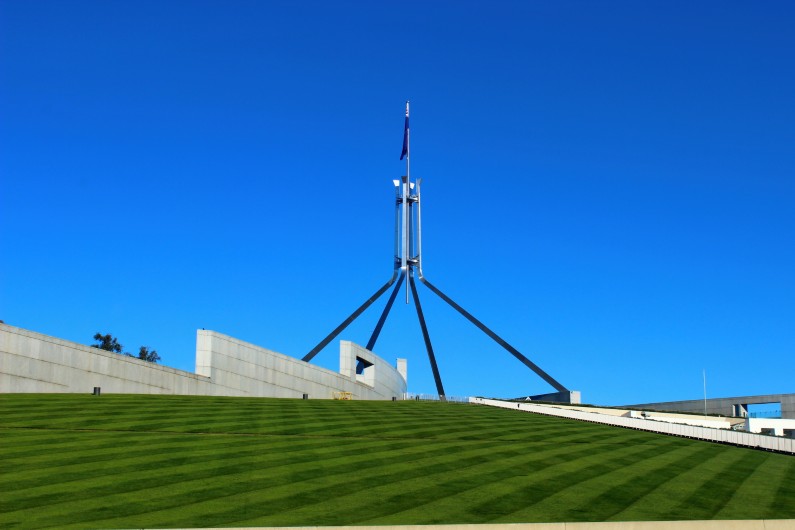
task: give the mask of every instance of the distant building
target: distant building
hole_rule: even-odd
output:
[[[706,413],[731,417],[749,417],[748,405],[759,404],[780,404],[781,410],[781,419],[795,419],[795,394],[770,394],[764,395],[706,399]],[[629,408],[677,412],[705,413],[705,400],[694,400],[638,404],[625,406]]]

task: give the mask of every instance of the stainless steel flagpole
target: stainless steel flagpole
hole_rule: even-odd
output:
[[[405,138],[406,168],[406,175],[403,184],[402,209],[403,207],[403,243],[401,263],[404,273],[409,274],[409,270],[410,236],[409,232],[410,228],[409,221],[410,210],[409,206],[410,188],[410,137],[409,114],[409,100],[406,103],[405,128],[404,132]],[[410,282],[406,282],[406,304],[408,304],[410,295]]]

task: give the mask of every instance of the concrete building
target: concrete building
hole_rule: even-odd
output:
[[[368,350],[348,341],[340,341],[340,371],[336,372],[209,330],[197,330],[196,373],[174,369],[0,323],[0,393],[91,393],[96,386],[104,393],[167,394],[332,399],[336,393],[349,393],[353,399],[378,400],[404,399],[407,386],[406,360],[398,359],[397,368]]]
[[[752,418],[748,417],[745,421],[745,430],[752,433],[758,433],[779,436],[784,436],[790,438],[795,438],[795,419]]]
[[[706,399],[706,413],[732,417],[748,417],[748,405],[757,404],[780,404],[781,410],[781,418],[786,419],[795,419],[795,394],[771,394],[763,395]],[[695,400],[627,405],[628,408],[677,412],[690,412],[702,414],[705,412],[705,399]]]

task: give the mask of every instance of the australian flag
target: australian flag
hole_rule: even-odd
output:
[[[402,152],[400,158],[400,160],[409,155],[409,102],[406,102],[406,111],[405,120],[403,141]]]

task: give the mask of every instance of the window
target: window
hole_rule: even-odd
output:
[[[748,417],[755,418],[781,418],[781,402],[774,402],[770,403],[747,404]]]
[[[356,374],[356,379],[358,382],[366,384],[373,387],[375,383],[374,364],[362,358],[357,356],[356,359],[356,366],[355,370]]]

